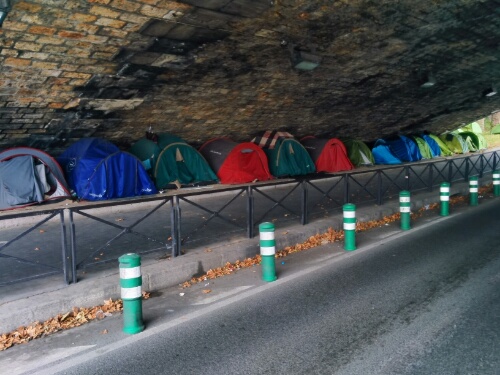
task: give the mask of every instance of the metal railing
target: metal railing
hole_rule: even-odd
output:
[[[49,215],[44,219],[7,241],[0,241],[0,272],[2,260],[8,260],[32,266],[44,267],[46,271],[0,283],[2,285],[36,278],[59,272],[63,274],[65,282],[78,282],[77,273],[117,259],[125,249],[143,254],[148,252],[167,251],[173,257],[179,256],[187,249],[201,243],[205,246],[233,237],[255,237],[255,227],[263,221],[273,221],[285,226],[287,222],[298,222],[305,226],[314,218],[327,216],[334,212],[339,212],[344,203],[365,203],[374,202],[379,205],[397,195],[401,190],[416,191],[432,191],[443,182],[467,181],[471,176],[483,177],[497,169],[499,151],[495,151],[428,160],[392,166],[377,166],[361,168],[347,172],[302,176],[291,179],[278,179],[262,183],[255,183],[235,186],[215,185],[198,189],[169,191],[163,195],[140,197],[95,203],[87,202],[81,206],[36,211],[32,213],[9,213],[0,215],[0,220],[39,215]],[[3,250],[57,216],[59,217],[61,261],[50,264],[32,260],[28,250],[23,256],[8,254]],[[123,210],[119,213],[113,214],[114,208]],[[66,224],[64,211],[70,223]],[[69,237],[65,233],[69,224]],[[128,238],[135,237],[135,241]]]

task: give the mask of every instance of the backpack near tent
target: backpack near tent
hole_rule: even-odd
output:
[[[155,194],[157,190],[140,160],[132,154],[119,150],[117,146],[105,140],[97,138],[85,138],[76,142],[60,155],[57,159],[65,172],[69,186],[75,193],[78,198],[95,201],[144,195]]]
[[[27,205],[40,203],[52,199],[65,198],[70,196],[69,190],[61,168],[57,161],[43,151],[37,149],[25,147],[16,147],[0,152],[0,210],[10,209],[22,207]]]
[[[347,149],[348,156],[353,165],[357,167],[362,166],[369,166],[375,164],[375,161],[372,152],[368,146],[363,142],[359,140],[347,139],[342,141]]]
[[[233,184],[254,182],[258,180],[263,181],[273,179],[269,170],[267,157],[263,150],[255,144],[251,142],[238,143],[226,138],[216,138],[206,142],[199,148],[199,152],[201,153],[217,176],[222,184]]]
[[[373,146],[372,153],[376,164],[402,164],[401,160],[396,157],[393,153],[390,147],[385,140],[380,139],[375,142],[374,148]]]
[[[329,139],[323,138],[318,138],[313,136],[309,136],[301,139],[300,141],[311,157],[314,162],[317,172],[334,172],[352,170],[354,167],[348,157],[346,148],[340,139],[333,138]]]
[[[409,138],[401,135],[396,138],[392,139],[386,139],[386,141],[395,156],[403,162],[409,162],[418,161],[422,159],[422,155],[416,143]]]
[[[293,138],[291,134],[284,132],[270,131],[266,131],[252,140],[252,142],[263,148],[267,156],[270,169],[272,176],[279,177],[305,175],[316,171],[315,165],[308,152],[300,142]]]
[[[434,155],[428,143],[422,138],[418,136],[413,136],[409,138],[412,139],[416,144],[420,152],[423,159],[430,159],[434,157]]]
[[[439,137],[452,152],[456,154],[461,154],[466,153],[469,151],[467,145],[463,139],[459,136],[457,134],[451,133],[447,133],[439,136]]]
[[[157,142],[144,138],[139,140],[130,148],[129,152],[138,157],[152,176],[157,188],[162,189],[181,185],[217,183],[218,179],[216,175],[211,169],[207,162],[197,150],[182,139],[176,136],[168,134],[159,134],[157,137]]]
[[[430,134],[427,136],[436,142],[436,143],[439,147],[441,152],[441,156],[451,156],[454,154],[451,150],[441,138],[436,135],[432,134]]]

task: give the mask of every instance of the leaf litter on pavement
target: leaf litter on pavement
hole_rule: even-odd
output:
[[[114,300],[110,299],[104,301],[103,305],[86,308],[82,307],[74,307],[71,311],[56,316],[43,322],[35,322],[27,326],[22,326],[11,332],[0,334],[0,351],[6,350],[14,345],[26,343],[32,340],[52,334],[56,332],[80,326],[94,320],[101,319],[123,310],[123,303],[121,299]],[[321,233],[311,236],[305,241],[285,248],[276,252],[275,258],[282,258],[294,253],[307,250],[319,246],[343,240],[345,231],[329,228],[325,233]],[[259,265],[261,261],[261,255],[256,256],[237,261],[233,263],[228,262],[224,266],[208,270],[203,276],[194,277],[180,285],[184,289],[198,283],[232,274],[238,270]],[[377,220],[356,223],[356,232],[364,231],[386,225],[400,219],[400,213],[396,213]],[[416,212],[411,214],[412,220],[422,216],[425,211],[434,210],[439,207],[439,203],[432,203],[421,208]],[[451,205],[463,203],[467,200],[467,196],[452,196],[449,201]],[[479,189],[479,195],[484,196],[492,190],[492,184]],[[143,292],[143,299],[150,298],[150,292]],[[201,292],[205,294],[211,293],[212,289],[205,289]],[[107,334],[108,330],[102,330],[100,334]]]

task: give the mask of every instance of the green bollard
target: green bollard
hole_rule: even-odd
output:
[[[450,184],[445,182],[441,184],[440,189],[440,194],[441,208],[440,215],[443,216],[448,216],[449,214],[449,208],[450,188]]]
[[[400,199],[400,207],[401,225],[401,229],[403,230],[407,230],[411,229],[410,220],[411,222],[411,213],[410,192],[408,191],[401,191],[399,195]]]
[[[495,170],[493,173],[493,184],[494,196],[496,197],[500,196],[500,171]]]
[[[355,214],[356,206],[353,204],[345,204],[343,207],[343,218],[344,240],[344,250],[349,251],[356,250],[355,234],[356,224],[356,218]]]
[[[133,253],[129,253],[121,256],[119,259],[120,275],[121,297],[123,301],[123,310],[124,326],[123,331],[128,334],[135,334],[141,332],[144,328],[142,316],[142,278],[140,266],[141,264],[141,259],[139,255]]]
[[[470,205],[473,206],[477,206],[478,204],[478,177],[476,176],[472,176],[469,181]]]
[[[260,252],[261,256],[262,276],[262,280],[270,282],[277,280],[275,262],[275,228],[274,224],[269,222],[259,224],[260,238]]]

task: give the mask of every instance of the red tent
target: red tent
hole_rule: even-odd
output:
[[[309,153],[314,162],[318,172],[334,172],[350,170],[354,168],[354,167],[348,157],[347,151],[344,144],[339,139],[333,138],[329,139],[325,138],[317,138],[313,136],[309,136],[301,139],[301,142]]]
[[[208,141],[201,146],[199,150],[219,178],[222,184],[233,184],[253,182],[259,180],[268,180],[273,178],[269,170],[267,158],[264,151],[257,145],[250,142],[238,143],[226,138],[217,138]]]

